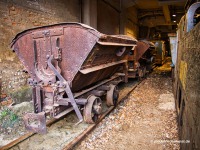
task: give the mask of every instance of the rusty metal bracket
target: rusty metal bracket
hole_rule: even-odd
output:
[[[51,61],[54,59],[52,54],[51,56],[46,59],[48,59],[47,63],[48,63],[49,68],[53,69],[52,70],[58,78],[63,86],[64,86],[65,91],[68,96],[70,100],[71,105],[72,103],[73,109],[74,109],[79,120],[79,122],[82,122],[83,121],[83,117],[77,105],[72,92],[70,88],[69,84],[56,69],[53,65]]]
[[[42,99],[43,101],[42,96],[42,92],[40,87],[38,85],[37,87],[33,87],[32,90],[33,96],[32,94],[34,106],[34,112],[37,113],[41,112],[42,110]]]
[[[24,124],[25,122],[25,127],[27,130],[43,134],[46,134],[47,133],[46,124],[46,119],[45,112],[41,112],[36,114],[34,113],[28,113],[23,116]]]

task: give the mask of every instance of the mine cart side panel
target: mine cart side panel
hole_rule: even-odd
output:
[[[196,11],[200,6],[200,1],[191,5],[185,17],[182,18],[179,24],[177,34],[178,32],[178,45],[177,56],[176,67],[174,87],[174,93],[176,100],[176,105],[178,117],[179,132],[181,141],[184,140],[188,143],[180,143],[181,149],[186,150],[200,149],[200,137],[199,139],[200,132],[199,128],[200,124],[199,116],[200,112],[199,106],[200,106],[200,77],[199,79],[200,71],[199,67],[200,65],[200,48],[199,41],[200,21],[195,26],[194,21],[196,15],[194,15]]]
[[[28,36],[24,36],[22,37],[17,41],[13,47],[13,51],[15,51],[15,52],[18,56],[20,60],[25,68],[24,69],[30,73],[28,74],[32,77],[35,76],[34,69],[34,50],[33,43],[31,42],[32,43],[28,42],[32,40],[32,37]]]
[[[56,79],[55,74],[48,65],[47,60],[52,54],[54,58],[52,62],[55,67],[60,73],[70,84],[73,92],[79,90],[84,87],[88,86],[90,84],[111,76],[116,71],[119,64],[112,64],[116,67],[111,67],[111,71],[108,71],[109,75],[104,71],[109,69],[102,70],[93,72],[92,75],[97,76],[100,72],[101,76],[100,78],[94,78],[92,83],[89,79],[84,81],[85,84],[79,84],[84,77],[79,71],[87,68],[91,68],[95,66],[116,62],[122,60],[126,60],[126,55],[136,44],[136,40],[131,39],[124,36],[108,36],[101,34],[97,31],[93,29],[83,26],[79,24],[65,24],[63,25],[48,26],[43,28],[35,29],[21,33],[15,40],[13,44],[13,48],[16,52],[26,69],[29,73],[31,77],[36,83],[43,82],[44,85],[48,85],[50,83],[54,83]],[[102,72],[105,72],[106,77],[103,77]]]
[[[126,46],[128,47],[120,46],[111,46],[96,44],[90,53],[81,67],[80,71],[75,77],[72,83],[72,89],[73,91],[77,91],[84,87],[86,87],[89,85],[110,77],[114,74],[114,73],[119,72],[123,73],[126,66],[125,67],[127,60],[127,53],[131,50],[132,46]],[[117,52],[123,49],[124,49],[126,49],[125,50],[121,56],[117,56]]]
[[[98,39],[98,37],[91,33],[86,30],[82,30],[81,28],[77,28],[74,30],[70,27],[66,27],[64,33],[65,31],[65,35],[63,38],[63,46],[60,47],[66,51],[66,53],[62,52],[62,60],[61,64],[62,74],[64,78],[71,82],[80,69],[83,63],[92,49]]]
[[[77,73],[76,77],[75,78],[72,83],[73,87],[72,86],[72,90],[76,92],[77,91],[82,90],[80,89],[85,88],[92,84],[97,83],[97,82],[110,77],[116,73],[118,69],[120,66],[121,65],[116,65],[108,68],[102,69],[101,69],[97,71],[92,72],[85,74],[80,73],[82,72]]]
[[[54,66],[60,71],[62,76],[67,80],[71,82],[89,53],[92,49],[99,37],[100,33],[95,30],[85,28],[79,25],[71,25],[53,26],[36,29],[31,30],[21,34],[16,40],[13,45],[13,50],[15,51],[25,67],[25,68],[29,73],[32,79],[34,79],[38,82],[42,81],[44,84],[48,84],[50,82],[55,82],[55,75],[53,71],[49,68],[47,64],[47,60],[51,55],[59,61],[53,60]]]
[[[138,42],[137,43],[137,47],[135,48],[136,52],[137,50],[135,58],[137,62],[140,58],[141,58],[143,54],[147,51],[150,46],[150,45],[144,42],[140,41]]]

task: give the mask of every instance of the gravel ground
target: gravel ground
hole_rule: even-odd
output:
[[[178,131],[177,123],[174,97],[172,91],[172,83],[170,75],[170,61],[164,65],[155,69],[153,73],[134,90],[126,100],[122,103],[107,117],[102,121],[94,131],[90,134],[78,145],[73,149],[78,150],[86,150],[90,149],[95,150],[107,150],[105,149],[114,150],[169,150],[179,150]]]
[[[32,103],[28,102],[22,102],[22,103],[12,106],[8,106],[0,107],[0,150],[1,148],[1,147],[9,143],[18,138],[28,132],[25,129],[22,117],[23,116],[25,112],[29,112],[33,111]]]

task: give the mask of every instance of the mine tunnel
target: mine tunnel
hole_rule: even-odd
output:
[[[56,0],[0,0],[0,150],[59,150],[63,149],[86,150],[194,150],[200,150],[200,48],[199,44],[200,18],[200,0]]]

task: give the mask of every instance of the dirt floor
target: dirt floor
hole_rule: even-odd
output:
[[[95,150],[148,150],[179,150],[178,132],[177,123],[176,121],[177,117],[175,109],[175,104],[172,89],[170,61],[162,66],[155,69],[155,71],[133,91],[129,97],[114,110],[109,116],[104,119],[92,133],[88,135],[86,139],[82,141],[79,145],[74,148],[76,150],[84,150],[88,149]]]

